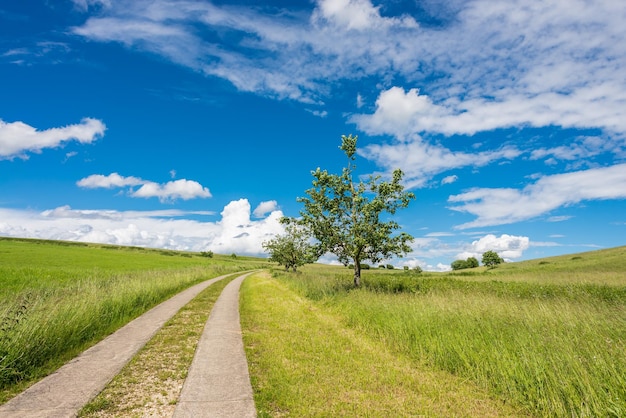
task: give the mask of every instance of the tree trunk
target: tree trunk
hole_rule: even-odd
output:
[[[360,260],[355,259],[354,262],[354,286],[358,288],[359,287],[361,286],[361,269]]]

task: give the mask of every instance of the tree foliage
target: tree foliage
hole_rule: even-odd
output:
[[[482,262],[485,266],[490,267],[494,267],[499,264],[503,263],[505,261],[494,251],[489,251],[483,253],[482,258]]]
[[[304,205],[299,222],[310,230],[314,238],[318,241],[317,250],[319,255],[329,252],[335,254],[344,265],[354,264],[354,285],[360,286],[361,261],[366,260],[377,263],[394,255],[400,256],[412,250],[408,244],[414,239],[406,233],[392,235],[393,231],[400,228],[398,223],[392,220],[384,220],[380,217],[385,213],[392,215],[399,209],[407,207],[410,201],[415,198],[413,193],[404,191],[404,187],[401,183],[403,172],[398,169],[393,172],[391,181],[381,181],[380,176],[369,176],[369,180],[354,182],[353,175],[355,167],[357,136],[343,136],[340,148],[347,155],[348,163],[340,175],[332,174],[318,168],[313,172],[313,187],[304,192],[309,196],[297,199]]]
[[[294,272],[302,265],[315,262],[318,258],[315,253],[315,248],[310,242],[310,235],[305,229],[288,218],[283,218],[280,222],[286,225],[284,235],[275,236],[274,238],[262,244],[263,248],[270,254],[270,260],[284,266],[286,270],[291,268]]]
[[[468,268],[474,268],[479,266],[479,261],[474,257],[468,257],[466,261]]]
[[[451,265],[452,270],[459,270],[468,268],[467,266],[467,262],[464,260],[460,260],[460,259],[452,262]]]
[[[452,270],[458,270],[478,267],[480,265],[479,264],[478,260],[474,257],[470,257],[465,260],[456,260],[451,263],[451,266]]]

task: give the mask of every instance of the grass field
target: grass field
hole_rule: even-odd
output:
[[[74,243],[8,239],[0,239],[0,402],[4,402],[38,378],[54,370],[83,350],[147,310],[176,293],[201,281],[226,273],[269,266],[260,259],[226,256],[203,257],[191,253]]]
[[[242,302],[245,323],[249,324],[249,355],[254,361],[257,402],[268,415],[298,415],[302,404],[328,408],[346,408],[357,403],[362,392],[376,399],[373,404],[390,406],[370,392],[368,379],[377,381],[375,390],[404,401],[415,372],[448,373],[440,379],[449,382],[461,379],[478,392],[485,391],[496,416],[514,414],[535,416],[626,417],[626,248],[621,248],[506,265],[490,270],[482,268],[446,274],[418,274],[399,271],[365,270],[362,289],[352,289],[350,271],[324,266],[306,266],[299,275],[274,270],[272,280],[245,284]],[[345,342],[345,332],[350,332],[391,353],[393,360],[364,358],[354,363],[349,359],[364,350]],[[485,416],[473,410],[467,397],[467,406],[453,413],[427,409],[418,401],[397,412],[397,416],[423,415],[430,416]],[[333,319],[333,326],[314,327],[292,312],[272,313],[295,304],[303,305],[304,313],[318,312]],[[328,375],[348,375],[341,381],[328,383],[320,400],[314,380],[306,384],[306,376],[317,376],[319,367]],[[385,361],[385,373],[402,363],[404,370],[382,384],[371,375],[382,372],[371,365],[372,361]],[[428,387],[430,399],[449,399],[449,387]],[[283,298],[271,303],[255,296],[266,287]],[[333,406],[336,393],[347,400],[343,406]],[[325,347],[300,342],[304,337],[307,341],[321,339]],[[286,333],[284,322],[299,324]],[[332,409],[323,409],[312,415],[323,416]],[[295,387],[280,385],[283,381],[292,383]],[[384,416],[383,410],[368,416]]]
[[[0,238],[0,403],[138,315],[177,292],[203,280],[226,273],[265,267],[268,272],[255,274],[244,282],[241,292],[242,327],[259,416],[518,416],[625,417],[626,409],[626,247],[502,265],[494,269],[479,268],[448,273],[421,273],[376,269],[363,271],[363,287],[354,290],[350,269],[310,264],[296,274],[283,272],[260,259],[228,256],[203,257],[192,253],[109,246]],[[169,333],[174,327],[167,327],[144,351],[152,369],[161,369],[158,359],[171,354]],[[204,302],[184,308],[190,312],[203,312],[192,327],[199,328],[207,314]],[[112,406],[119,396],[112,393],[94,409]],[[122,387],[139,379],[131,373],[116,380]],[[189,325],[186,319],[175,328],[184,335]],[[214,299],[219,291],[217,287],[204,295]],[[184,374],[183,366],[176,368],[179,376]],[[170,378],[159,373],[154,380]]]

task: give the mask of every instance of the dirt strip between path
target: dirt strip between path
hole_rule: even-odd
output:
[[[232,281],[225,287],[212,310],[200,340],[175,410],[174,418],[225,417],[239,418],[256,417],[256,412],[241,332],[239,309],[239,290],[242,282],[251,272]]]
[[[5,418],[58,418],[75,417],[79,410],[102,390],[105,386],[173,315],[202,291],[212,284],[228,276],[224,275],[196,285],[178,294],[137,318],[86,351],[53,373],[0,407],[0,417]]]

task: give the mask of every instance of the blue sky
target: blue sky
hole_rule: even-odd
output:
[[[404,230],[415,237],[411,254],[390,263],[443,270],[454,260],[495,250],[510,261],[626,245],[626,25],[626,5],[613,0],[584,1],[396,0],[320,0],[305,2],[275,2],[184,0],[32,0],[0,1],[0,236],[73,240],[224,253],[261,254],[261,243],[283,230],[277,221],[282,215],[297,216],[301,207],[296,201],[311,184],[311,170],[320,167],[338,173],[347,161],[339,149],[341,134],[359,135],[358,173],[387,175],[397,167],[405,172],[406,185],[418,198],[397,217]]]

